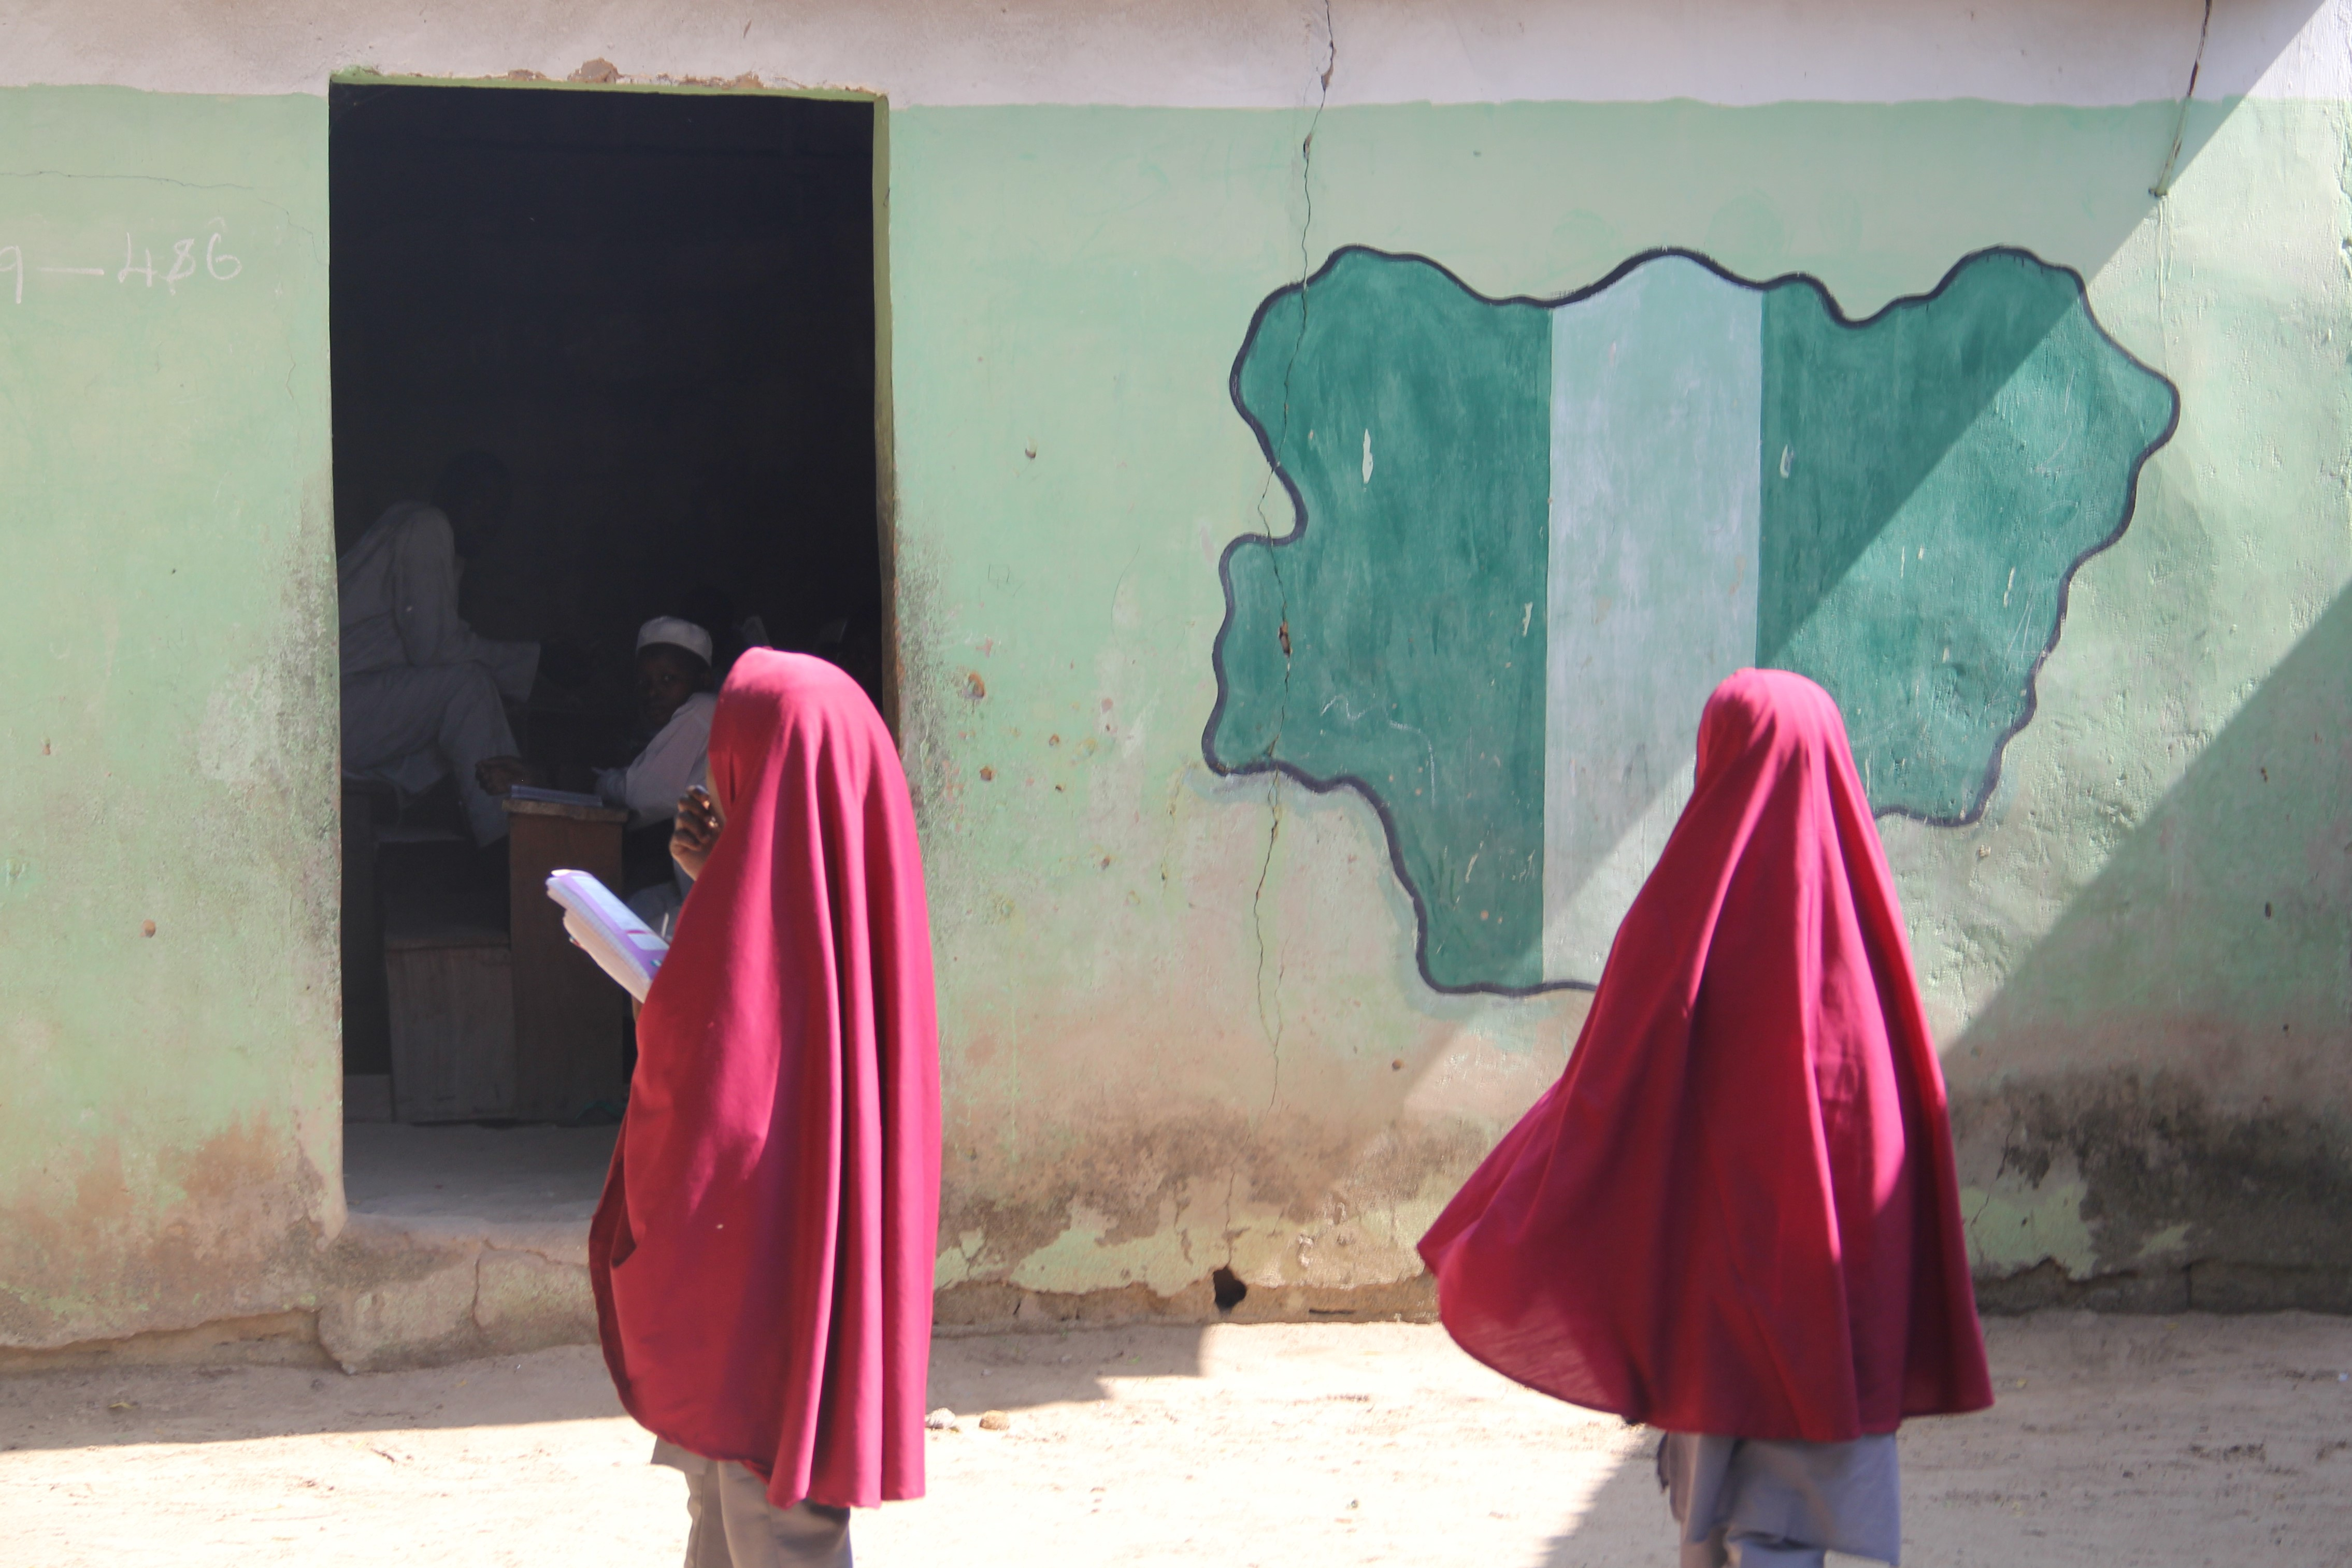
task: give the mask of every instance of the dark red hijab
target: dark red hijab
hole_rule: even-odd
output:
[[[631,1099],[590,1239],[591,1265],[606,1359],[625,1408],[655,1434],[707,1458],[741,1462],[768,1479],[772,1501],[867,1506],[923,1493],[923,1420],[939,1205],[940,1099],[933,975],[924,888],[908,789],[889,734],[857,685],[828,663],[758,649],[742,655],[720,692],[709,737],[709,779],[725,831],[679,916],[672,947],[644,1007]]]
[[[1466,1352],[1514,1379],[1568,1401],[1671,1430],[1759,1438],[1839,1441],[1893,1430],[1905,1416],[1979,1410],[1992,1400],[1969,1274],[1942,1078],[1910,961],[1903,918],[1837,707],[1822,689],[1793,674],[1748,669],[1719,685],[1701,717],[1695,792],[1618,934],[1567,1071],[1495,1150],[1420,1243],[1438,1281],[1443,1321]]]

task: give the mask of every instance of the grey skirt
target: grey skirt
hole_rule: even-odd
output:
[[[1836,1444],[1752,1439],[1699,1434],[1664,1433],[1657,1455],[1657,1474],[1681,1531],[1685,1563],[1721,1563],[1726,1542],[1735,1537],[1778,1542],[1897,1563],[1901,1542],[1899,1479],[1895,1436],[1888,1433]]]

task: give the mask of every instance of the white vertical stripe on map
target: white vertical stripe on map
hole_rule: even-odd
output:
[[[1544,977],[1595,981],[1616,928],[1690,791],[1699,710],[1716,683],[1755,659],[1759,489],[1761,296],[1679,257],[1648,263],[1596,295],[1553,310],[1544,861]]]

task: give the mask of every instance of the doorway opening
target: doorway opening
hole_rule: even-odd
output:
[[[763,644],[833,657],[883,704],[888,628],[877,472],[877,100],[772,94],[358,82],[330,87],[331,311],[335,524],[345,579],[344,958],[346,1115],[352,1122],[610,1125],[626,1092],[626,998],[564,940],[532,855],[597,871],[623,895],[669,876],[663,821],[599,794],[600,771],[627,767],[665,722],[643,694],[639,629],[675,617],[708,633],[711,685],[745,646]],[[497,684],[520,780],[560,800],[498,804],[516,831],[484,846],[482,810],[442,742],[396,758],[353,757],[355,550],[383,518],[443,500],[455,456],[484,473],[484,453],[505,481],[495,526],[457,528],[456,613],[480,638],[537,649],[535,666]],[[352,1164],[399,1129],[352,1131]]]

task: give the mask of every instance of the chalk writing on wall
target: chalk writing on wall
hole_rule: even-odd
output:
[[[1717,680],[1745,664],[1791,668],[1820,681],[1840,701],[1874,809],[1946,826],[1975,821],[1997,786],[2003,747],[2033,716],[2037,672],[2059,636],[2073,573],[2128,525],[2141,468],[2178,421],[2175,389],[2111,340],[2092,316],[2079,275],[2009,248],[1968,256],[1931,291],[1852,321],[1812,277],[1747,282],[1692,253],[1647,253],[1563,300],[1486,299],[1429,259],[1350,248],[1260,306],[1232,373],[1232,394],[1294,505],[1292,531],[1235,538],[1221,561],[1228,608],[1213,652],[1219,695],[1203,738],[1207,762],[1222,773],[1279,770],[1317,789],[1356,789],[1376,806],[1417,919],[1420,967],[1437,989],[1515,991],[1593,982],[1621,918],[1689,794],[1699,708]]]
[[[122,260],[118,266],[66,265],[76,258],[39,256],[28,261],[22,245],[0,244],[0,287],[10,287],[13,304],[24,305],[27,274],[46,278],[112,280],[120,286],[137,282],[151,288],[160,285],[175,296],[181,284],[202,278],[218,282],[233,281],[243,270],[241,259],[225,250],[221,233],[165,240],[164,260],[159,266],[154,246],[140,245],[135,235],[125,233]]]

